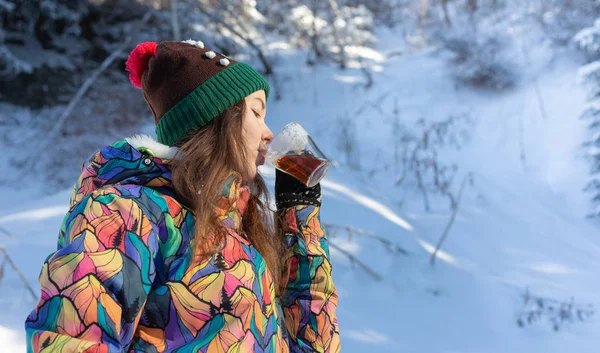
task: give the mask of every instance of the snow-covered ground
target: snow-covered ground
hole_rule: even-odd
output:
[[[322,220],[325,224],[351,226],[372,233],[404,248],[409,254],[390,253],[378,240],[355,235],[350,239],[344,231],[332,231],[331,242],[376,271],[383,280],[377,280],[348,259],[343,252],[333,247],[334,278],[340,294],[339,314],[343,352],[474,353],[545,352],[549,353],[596,352],[600,339],[600,317],[565,325],[556,333],[545,321],[519,329],[516,320],[524,305],[521,296],[528,287],[531,294],[599,306],[600,283],[594,275],[600,272],[600,225],[584,218],[588,200],[581,191],[587,174],[586,163],[577,157],[585,126],[577,117],[584,104],[584,92],[576,81],[578,64],[567,54],[558,52],[552,61],[542,54],[536,59],[537,75],[525,76],[516,89],[503,93],[483,93],[455,86],[439,53],[422,51],[379,62],[373,89],[366,90],[359,85],[364,78],[359,71],[343,71],[321,66],[314,69],[300,69],[303,58],[292,56],[281,59],[287,64],[281,70],[284,99],[270,102],[267,120],[275,132],[290,121],[301,121],[329,157],[343,164],[343,154],[337,150],[340,118],[355,119],[359,158],[366,167],[390,159],[392,139],[389,117],[374,108],[360,109],[370,102],[376,102],[385,114],[396,104],[404,121],[445,119],[449,114],[468,113],[472,120],[470,141],[452,156],[459,166],[460,177],[471,171],[474,183],[465,188],[457,217],[434,267],[429,265],[429,257],[450,216],[446,202],[434,202],[431,212],[424,212],[421,197],[393,187],[394,174],[382,170],[370,176],[341,167],[332,170],[323,183],[324,197]],[[0,241],[29,281],[36,285],[38,272],[45,257],[54,249],[59,226],[67,207],[70,189],[40,198],[30,191],[20,197],[6,186],[0,190],[12,201],[0,203],[0,226],[14,236],[0,235]],[[0,352],[24,352],[23,321],[36,302],[8,266],[0,286]],[[262,170],[272,184],[273,169],[267,167]],[[542,98],[545,119],[536,90]],[[399,206],[400,194],[404,202]]]

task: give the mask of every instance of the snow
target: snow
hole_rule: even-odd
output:
[[[17,332],[13,330],[5,328],[0,326],[0,342],[2,342],[2,348],[4,352],[23,352],[26,350],[25,345],[23,340]]]
[[[574,42],[582,48],[592,53],[597,52],[600,48],[596,39],[600,34],[600,20],[596,20],[593,27],[586,28],[577,33],[573,39]]]
[[[45,208],[41,208],[23,212],[13,214],[0,218],[0,224],[17,221],[37,220],[41,220],[53,217],[53,216],[64,215],[68,210],[68,206],[57,206],[55,207]]]
[[[414,231],[413,227],[403,219],[396,214],[390,208],[374,199],[370,197],[358,194],[351,189],[343,185],[327,180],[323,180],[322,184],[324,188],[341,194],[353,200],[356,204],[361,205],[365,208],[369,209],[379,214],[387,220],[409,231]]]
[[[600,61],[594,61],[584,66],[579,70],[579,74],[581,78],[585,78],[594,74],[597,73],[600,68]]]
[[[598,307],[600,260],[600,224],[584,217],[590,206],[582,190],[588,177],[586,162],[576,157],[585,134],[585,122],[577,118],[586,105],[585,92],[576,81],[580,64],[564,53],[554,53],[550,60],[543,50],[530,58],[542,74],[527,77],[513,90],[501,93],[481,92],[455,85],[444,59],[432,51],[417,51],[382,62],[383,71],[374,73],[374,88],[366,91],[360,70],[341,71],[329,66],[303,67],[305,57],[282,45],[280,54],[285,57],[278,69],[284,93],[281,101],[270,100],[266,121],[275,132],[291,121],[299,121],[338,167],[332,169],[322,183],[324,198],[321,218],[325,224],[346,225],[371,232],[407,250],[407,255],[392,253],[372,239],[355,234],[351,238],[341,230],[331,231],[329,241],[354,255],[384,278],[379,282],[351,262],[342,251],[331,248],[335,280],[340,295],[339,315],[343,352],[496,353],[589,353],[597,351],[600,319],[597,314],[587,321],[570,323],[556,333],[546,320],[520,329],[515,322],[524,306],[521,296],[528,290],[531,294]],[[452,114],[468,114],[473,121],[469,140],[458,152],[445,151],[444,157],[458,163],[461,177],[471,172],[474,182],[465,189],[454,224],[433,268],[428,261],[450,217],[446,199],[432,199],[432,212],[424,212],[420,193],[395,187],[394,168],[383,168],[392,158],[391,113],[395,103],[406,126],[413,127],[416,120],[438,121]],[[14,202],[0,204],[0,226],[13,236],[0,234],[0,242],[33,285],[46,255],[53,251],[62,217],[67,208],[70,189],[43,198],[34,193],[19,194],[4,186],[0,187]],[[24,352],[23,320],[36,304],[10,269],[0,284],[0,352]],[[352,117],[355,125],[362,172],[344,168],[344,153],[338,149],[339,117]],[[273,168],[263,167],[268,184],[273,187]],[[380,34],[381,52],[400,49],[385,47],[385,33]],[[538,99],[536,84],[543,102]]]

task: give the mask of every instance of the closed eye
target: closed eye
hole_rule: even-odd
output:
[[[263,117],[257,112],[258,111],[252,110],[255,116],[255,117],[259,118]]]

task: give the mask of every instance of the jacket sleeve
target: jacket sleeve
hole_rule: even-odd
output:
[[[37,306],[26,320],[27,352],[125,352],[130,344],[155,275],[154,259],[158,246],[158,240],[152,225],[134,200],[120,196],[115,189],[97,191],[79,202],[64,219],[58,242],[57,251],[50,255],[43,265],[39,278],[41,298]]]
[[[332,280],[332,272],[326,235],[320,223],[320,207],[315,205],[299,205],[291,207],[279,207],[278,212],[281,230],[284,234],[285,251],[283,279],[282,307],[290,339],[290,352],[340,352],[339,332],[336,311],[338,300],[338,295]]]

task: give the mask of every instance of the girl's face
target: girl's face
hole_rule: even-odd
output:
[[[246,108],[243,116],[242,133],[246,150],[247,162],[246,171],[244,177],[245,181],[251,181],[256,177],[257,171],[257,166],[264,164],[267,150],[267,144],[273,139],[274,135],[265,122],[266,108],[266,98],[264,90],[260,90],[250,95],[245,98],[245,102]]]

